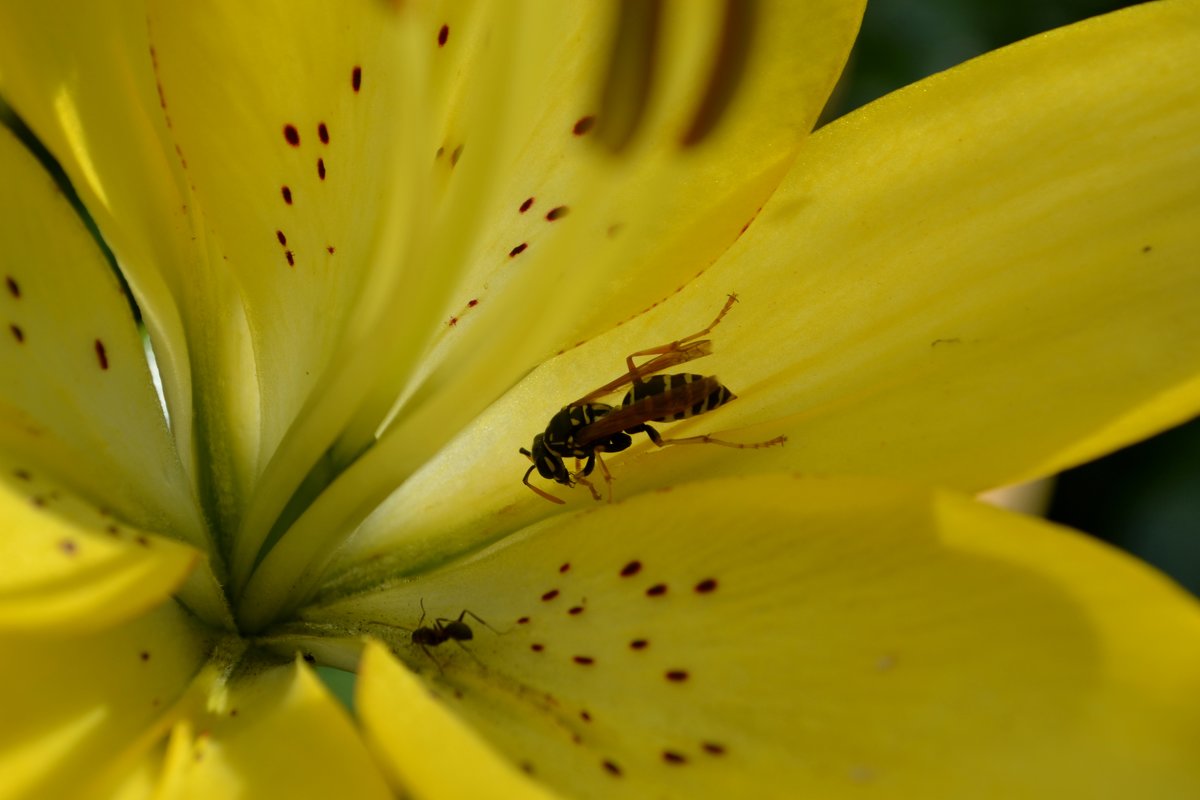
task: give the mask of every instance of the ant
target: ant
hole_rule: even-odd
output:
[[[483,619],[469,610],[463,609],[457,619],[443,618],[435,618],[432,625],[426,626],[422,624],[426,616],[426,612],[422,598],[420,602],[422,611],[417,628],[411,631],[411,642],[420,647],[431,660],[441,669],[441,665],[428,649],[452,640],[462,647],[462,642],[473,639],[473,631],[464,620],[465,616],[469,615],[478,622],[494,632],[499,633]],[[471,653],[464,648],[464,652]]]

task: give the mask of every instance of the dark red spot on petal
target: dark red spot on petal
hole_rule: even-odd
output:
[[[479,301],[478,299],[471,299],[466,306],[469,308],[473,308],[478,305]],[[559,571],[565,571],[564,569]]]
[[[533,205],[534,201],[534,197],[528,197],[519,207],[519,213],[525,213]]]
[[[641,570],[642,566],[641,562],[636,560],[628,563],[624,566],[620,572],[621,577],[629,577],[635,575]]]
[[[452,151],[450,158],[450,162],[452,166],[456,165],[460,159],[464,149],[464,145],[461,144]]]
[[[327,125],[323,122],[318,124],[318,136],[320,141],[324,144],[329,144],[330,139]]]
[[[31,481],[32,479],[31,473],[24,469],[15,469],[13,475],[18,479],[24,481]]]
[[[150,660],[150,653],[147,651],[141,651],[139,655],[140,659],[144,662]]]
[[[294,266],[295,260],[293,251],[288,250],[284,253],[289,266]]]
[[[105,529],[106,533],[114,537],[119,536],[119,528],[114,524],[108,524]]]
[[[444,24],[439,30],[437,38],[438,46],[441,47],[445,45],[448,40],[450,29],[449,31],[449,26]]]
[[[724,755],[726,751],[726,747],[718,743],[704,742],[701,747],[708,753],[714,755]]]
[[[672,670],[665,673],[666,679],[673,682],[682,682],[687,680],[689,676],[688,672],[684,670]]]
[[[685,756],[674,751],[664,750],[662,754],[663,759],[666,763],[675,764],[681,764],[686,763],[687,760]]]
[[[649,587],[646,591],[646,596],[660,596],[666,594],[669,588],[664,584],[659,583]]]
[[[277,240],[281,246],[286,246],[287,243],[287,239],[285,235],[280,229],[276,231]]]
[[[523,616],[517,620],[517,624],[528,624],[531,618],[527,616]]]
[[[581,710],[580,715],[581,719],[586,722],[590,722],[592,718],[589,712],[585,710]]]
[[[455,327],[458,322],[458,317],[452,316],[447,322],[448,327]]]
[[[586,134],[594,127],[595,122],[595,118],[592,114],[581,118],[574,123],[573,129],[573,133],[578,136]]]
[[[326,168],[324,163],[323,158],[318,158],[317,163],[317,172],[320,180],[324,180],[326,176]]]
[[[293,202],[292,193],[289,187],[285,185],[281,187],[281,194],[283,199],[286,204],[291,205]]]
[[[530,645],[532,651],[537,652],[542,652],[544,649],[544,645],[540,643],[534,643]]]
[[[694,588],[695,591],[699,593],[708,593],[714,591],[717,587],[717,583],[716,579],[709,578],[701,581]]]
[[[584,610],[584,606],[574,606],[567,611],[571,615],[576,615],[581,614]]]
[[[232,708],[229,713],[230,717],[237,717],[239,712],[237,708]]]
[[[65,555],[73,555],[78,551],[78,546],[76,542],[70,539],[65,539],[59,542],[59,548]]]
[[[17,342],[22,343],[24,342],[25,336],[21,327],[15,324],[10,324],[10,330]]]
[[[594,658],[589,656],[584,656],[578,655],[573,657],[573,661],[578,664],[583,665],[590,665],[594,664]]]
[[[355,93],[359,92],[362,84],[362,70],[361,66],[355,66],[352,71],[352,88]]]
[[[94,347],[99,365],[102,370],[107,370],[109,367],[109,363],[105,347],[103,343],[100,339],[96,339],[94,343]]]
[[[614,776],[622,776],[622,770],[615,762],[608,760],[602,762],[604,769]]]
[[[527,249],[528,245],[527,243],[521,243],[510,250],[509,255],[510,258],[518,255],[523,252]]]
[[[333,246],[327,246],[326,249],[327,253],[331,255],[335,253],[335,247]]]
[[[19,285],[15,279],[10,276],[6,276],[6,285],[9,292],[14,298],[20,298],[21,294]]]
[[[296,127],[291,124],[286,124],[283,129],[285,140],[293,147],[299,146],[300,142],[300,136]]]
[[[554,221],[566,216],[569,212],[569,208],[566,206],[559,206],[550,210],[545,217],[547,221]]]
[[[559,594],[559,590],[555,589],[548,591],[541,596],[542,601],[549,601],[555,599]]]
[[[443,156],[444,152],[444,148],[439,146],[435,152],[435,159],[439,159]]]
[[[150,546],[150,542],[148,538],[144,535],[140,535],[135,538],[135,542],[139,545],[147,548]]]
[[[644,649],[648,646],[649,642],[643,639],[635,639],[630,642],[630,648],[636,650],[640,650]]]

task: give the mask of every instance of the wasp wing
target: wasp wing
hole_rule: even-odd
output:
[[[712,350],[712,340],[699,340],[694,342],[690,342],[664,353],[660,354],[643,364],[635,367],[632,373],[628,372],[591,392],[575,401],[570,405],[584,405],[605,396],[616,392],[627,385],[643,379],[662,371],[711,354]]]
[[[578,446],[582,447],[633,427],[663,417],[668,417],[701,403],[714,392],[722,388],[716,376],[708,376],[653,395],[646,396],[630,404],[619,407],[576,432],[575,441]]]

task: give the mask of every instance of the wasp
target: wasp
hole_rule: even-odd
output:
[[[626,373],[566,405],[553,415],[543,433],[536,434],[529,449],[522,448],[518,451],[533,462],[523,477],[523,483],[544,499],[559,504],[566,502],[530,483],[530,476],[536,470],[541,477],[572,488],[577,482],[587,486],[597,501],[601,496],[587,479],[598,463],[609,486],[610,502],[612,478],[600,455],[623,451],[632,445],[634,434],[643,433],[658,447],[682,444],[713,444],[741,449],[760,448],[783,444],[787,437],[779,436],[763,442],[739,443],[724,441],[706,435],[666,440],[647,422],[671,422],[709,412],[735,399],[735,395],[714,376],[687,373],[657,374],[686,362],[712,354],[712,341],[703,338],[717,326],[737,301],[737,295],[732,293],[713,321],[702,330],[664,345],[635,352],[626,357]],[[599,398],[614,393],[627,385],[631,386],[619,406],[599,402]],[[583,468],[574,473],[568,471],[565,461],[569,457],[585,462]],[[635,358],[651,358],[641,365],[635,364]]]

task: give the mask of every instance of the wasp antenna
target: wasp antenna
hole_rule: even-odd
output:
[[[558,504],[565,504],[565,501],[546,492],[530,483],[529,478],[536,466],[532,466],[527,470],[522,482],[536,494],[549,501]]]

